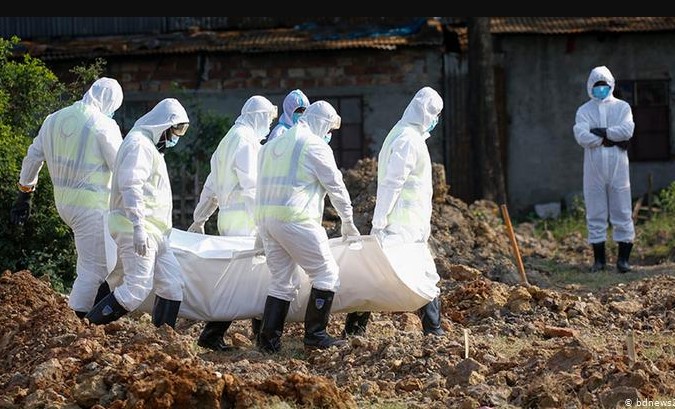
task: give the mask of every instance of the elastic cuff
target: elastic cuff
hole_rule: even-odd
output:
[[[31,193],[35,190],[35,186],[25,186],[19,183],[17,183],[19,190],[24,193]]]

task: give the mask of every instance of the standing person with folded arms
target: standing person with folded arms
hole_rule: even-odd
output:
[[[628,103],[613,96],[615,80],[609,69],[603,65],[591,69],[586,85],[589,100],[578,108],[573,129],[576,142],[584,148],[583,187],[588,235],[587,241],[593,247],[594,261],[590,272],[597,272],[606,269],[606,258],[605,245],[609,220],[612,227],[613,239],[618,245],[618,255],[616,265],[618,272],[625,273],[632,270],[629,261],[635,235],[632,213],[632,199],[630,183],[629,162],[627,150],[629,140],[633,137],[634,125],[632,111]]]

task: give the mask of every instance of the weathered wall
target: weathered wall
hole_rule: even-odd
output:
[[[675,34],[667,33],[648,34],[583,35],[575,36],[530,35],[502,36],[498,41],[498,51],[503,53],[506,84],[509,147],[508,152],[508,189],[510,206],[517,210],[523,210],[536,203],[559,201],[568,195],[582,190],[583,149],[576,143],[572,132],[577,108],[587,100],[586,82],[592,67],[606,65],[617,79],[668,79],[673,77],[675,66]],[[666,186],[675,179],[675,162],[634,162],[630,165],[633,198],[646,193],[649,172],[653,174],[655,190]],[[674,118],[671,114],[671,150],[675,145],[673,136]],[[674,96],[671,83],[671,102]]]
[[[266,96],[279,107],[281,113],[283,99],[290,90],[300,87],[311,100],[344,96],[361,96],[363,101],[363,136],[372,156],[376,156],[387,133],[400,117],[417,90],[428,85],[442,93],[442,55],[436,50],[405,49],[394,52],[368,49],[355,50],[246,54],[165,55],[108,59],[106,74],[119,80],[125,92],[125,101],[155,101],[168,96],[177,96],[179,87],[191,91],[205,107],[223,115],[236,117],[246,99],[257,94]],[[443,163],[443,127],[440,123],[428,141],[433,161]],[[77,62],[69,61],[55,67],[62,72]],[[136,119],[118,118],[126,124]]]

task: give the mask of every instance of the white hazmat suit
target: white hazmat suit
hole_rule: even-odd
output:
[[[263,96],[256,95],[249,98],[242,107],[241,113],[232,127],[222,139],[211,158],[211,169],[200,196],[200,200],[193,213],[194,222],[187,231],[204,234],[204,224],[218,207],[218,228],[220,236],[255,236],[257,231],[254,219],[254,204],[256,189],[257,167],[258,154],[262,146],[261,142],[269,132],[272,121],[277,117],[278,108]],[[223,351],[230,348],[223,343],[223,336],[232,323],[228,321],[213,321],[206,324],[198,339],[198,345],[212,350]],[[252,324],[254,334],[259,331],[260,320],[253,319]]]
[[[439,94],[429,86],[418,91],[405,110],[401,118],[386,137],[378,157],[378,177],[376,203],[372,223],[374,233],[385,240],[394,240],[406,242],[426,242],[430,235],[430,226],[433,194],[431,161],[426,139],[430,137],[429,128],[435,126],[443,106],[443,102]]]
[[[295,89],[286,96],[283,102],[283,112],[277,125],[271,131],[267,139],[268,142],[281,135],[298,122],[301,113],[294,115],[295,111],[301,108],[306,109],[309,105],[308,97],[299,89]]]
[[[123,283],[112,292],[118,303],[128,311],[133,311],[144,301],[154,287],[156,296],[173,301],[181,301],[183,297],[183,283],[180,266],[169,245],[169,236],[172,226],[172,191],[165,161],[157,146],[163,134],[171,127],[189,122],[186,111],[176,99],[168,98],[159,102],[153,109],[137,120],[120,147],[113,176],[109,223],[110,232],[117,244],[124,271]]]
[[[262,146],[261,142],[269,132],[271,124],[277,114],[277,108],[265,97],[257,95],[249,98],[242,107],[241,113],[234,124],[220,142],[210,161],[211,170],[202,189],[200,200],[193,213],[194,222],[188,229],[188,231],[204,234],[204,224],[217,208],[218,210],[218,231],[221,236],[252,236],[256,234],[253,209],[255,198],[258,154]]]
[[[371,234],[378,237],[383,246],[399,243],[426,243],[430,235],[433,190],[432,181],[432,164],[426,140],[437,123],[443,107],[442,97],[431,87],[424,87],[417,92],[406,108],[401,118],[390,131],[384,141],[378,157],[378,176],[376,202],[373,217]],[[440,300],[436,298],[419,310],[424,334],[444,335],[440,322]],[[370,312],[352,312],[346,316],[344,335],[364,335]]]
[[[259,160],[255,218],[263,242],[271,279],[263,317],[262,329],[258,340],[259,346],[263,351],[272,353],[280,351],[283,326],[290,302],[296,298],[300,283],[295,273],[298,264],[310,278],[312,287],[305,318],[305,347],[323,348],[344,343],[329,336],[325,331],[334,295],[339,286],[339,268],[331,252],[326,231],[321,224],[326,193],[342,221],[342,237],[359,236],[359,232],[353,222],[353,211],[350,197],[334,158],[332,148],[322,139],[330,130],[339,128],[341,120],[332,106],[324,101],[317,101],[309,106],[296,125],[292,127],[282,137],[274,139],[263,146]]]
[[[605,242],[608,225],[608,217],[613,229],[613,239],[617,242],[632,242],[635,236],[632,214],[632,201],[629,174],[629,163],[627,151],[617,146],[603,146],[603,139],[589,131],[594,128],[606,128],[606,138],[614,142],[628,141],[632,136],[635,128],[630,104],[611,95],[615,85],[615,79],[607,67],[599,66],[592,69],[587,82],[587,90],[590,100],[578,108],[573,129],[576,140],[584,149],[583,188],[587,216],[588,239],[589,244]],[[611,88],[610,95],[602,100],[593,96],[592,87],[597,81],[605,81]]]
[[[53,183],[55,204],[60,217],[73,230],[77,255],[76,277],[68,301],[70,308],[83,317],[93,306],[97,290],[108,273],[106,258],[104,231],[105,215],[108,211],[111,185],[111,176],[115,158],[122,140],[119,127],[111,115],[122,105],[123,95],[122,88],[116,80],[104,77],[95,81],[80,101],[47,116],[23,160],[19,183],[23,190],[34,188],[38,182],[38,175],[45,161]]]

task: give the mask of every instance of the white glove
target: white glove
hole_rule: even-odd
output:
[[[136,254],[142,256],[146,256],[147,252],[148,242],[148,236],[145,230],[142,225],[134,226],[133,241],[134,247]]]
[[[260,249],[264,249],[263,241],[260,235],[258,234],[257,233],[256,238],[254,245],[254,249],[256,250]]]
[[[341,229],[341,233],[343,240],[345,240],[350,237],[356,237],[360,236],[360,233],[357,228],[353,222],[354,221],[350,219],[348,220],[344,220],[342,223]]]
[[[380,229],[372,228],[370,234],[371,235],[375,236],[380,243],[381,244],[383,243],[384,239],[386,236],[385,230],[384,229]]]
[[[201,234],[205,234],[204,225],[206,224],[204,223],[193,222],[189,227],[187,231],[190,232]]]

